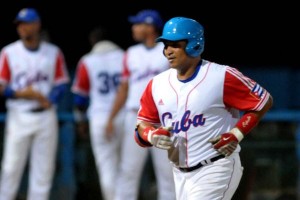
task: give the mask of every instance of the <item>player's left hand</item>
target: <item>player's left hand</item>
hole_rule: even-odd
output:
[[[78,135],[80,138],[81,139],[85,139],[85,140],[89,138],[89,126],[88,121],[79,121],[75,123],[75,125],[76,131]]]
[[[227,157],[231,155],[237,147],[238,143],[238,140],[234,134],[230,133],[225,133],[223,134],[218,136],[218,137],[210,139],[209,142],[211,142],[216,150],[220,153]]]

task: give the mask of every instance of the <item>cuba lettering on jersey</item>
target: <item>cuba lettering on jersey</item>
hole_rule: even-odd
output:
[[[261,109],[268,99],[269,94],[266,90],[234,68],[203,60],[200,68],[192,78],[185,81],[179,81],[177,78],[177,73],[175,69],[170,69],[154,77],[149,83],[141,99],[141,106],[138,115],[138,121],[145,121],[161,125],[167,127],[172,126],[174,137],[184,138],[185,146],[184,152],[181,152],[179,158],[179,167],[189,167],[194,166],[203,160],[217,155],[217,152],[207,140],[229,131],[235,125],[239,118],[239,110],[257,110]],[[239,145],[236,151],[240,151]],[[236,93],[237,89],[241,93]]]
[[[189,130],[190,126],[195,126],[193,127],[202,126],[205,124],[205,119],[202,114],[195,115],[195,116],[191,118],[191,110],[190,110],[185,111],[185,112],[180,120],[181,121],[178,121],[172,122],[172,132],[175,134],[182,132],[185,132]],[[167,124],[165,122],[172,118],[172,113],[168,112],[162,115],[162,120],[163,124]],[[165,125],[163,125],[166,127],[169,127]]]
[[[20,40],[19,40],[3,48],[0,58],[0,81],[5,84],[10,84],[10,87],[14,90],[19,90],[31,85],[36,90],[47,96],[48,96],[54,86],[69,82],[69,76],[66,70],[66,68],[63,54],[58,47],[47,42],[41,42],[39,49],[35,51],[30,51],[26,49]],[[22,110],[29,110],[36,107],[38,103],[34,100],[16,99],[7,99],[7,107]]]
[[[128,48],[125,55],[123,75],[122,74],[124,80],[128,80],[130,83],[129,91],[128,92],[128,96],[125,107],[128,109],[138,109],[140,104],[139,100],[145,88],[152,77],[168,69],[169,68],[169,64],[167,60],[162,53],[164,47],[163,43],[157,43],[156,47],[150,48],[146,48],[144,44],[139,44],[132,46]]]

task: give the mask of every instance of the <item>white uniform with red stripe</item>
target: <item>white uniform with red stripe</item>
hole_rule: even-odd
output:
[[[128,81],[129,85],[128,95],[125,107],[126,111],[124,128],[125,126],[125,136],[122,143],[122,160],[120,168],[120,174],[118,178],[117,191],[117,200],[136,200],[138,197],[138,192],[141,175],[150,149],[150,151],[156,178],[158,194],[157,199],[160,200],[175,200],[175,192],[173,176],[171,171],[172,167],[167,157],[167,152],[163,150],[155,148],[149,149],[144,149],[136,144],[132,135],[134,132],[134,128],[136,125],[137,112],[140,104],[140,98],[149,80],[159,73],[169,68],[169,63],[162,53],[163,49],[163,43],[158,43],[154,48],[146,48],[144,44],[139,44],[129,47],[126,53],[123,77],[123,81]]]
[[[254,81],[244,75],[234,68],[203,60],[201,65],[191,78],[185,81],[179,81],[177,78],[177,71],[174,69],[170,69],[153,78],[149,83],[142,97],[140,110],[138,114],[138,121],[146,121],[156,124],[160,124],[166,127],[173,126],[173,138],[182,141],[174,160],[174,172],[177,194],[177,199],[184,200],[189,200],[231,199],[240,181],[243,169],[240,162],[239,155],[240,145],[230,157],[217,160],[212,164],[210,164],[188,173],[182,172],[177,167],[189,168],[194,166],[201,162],[205,165],[205,160],[215,157],[219,154],[208,140],[231,130],[239,119],[239,111],[252,110],[256,111],[260,110],[267,101],[269,97],[269,93]],[[207,193],[215,195],[209,197]]]
[[[4,152],[2,162],[0,189],[0,200],[11,200],[15,199],[22,174],[30,150],[30,181],[28,195],[28,199],[34,199],[45,200],[49,198],[49,194],[52,184],[52,180],[56,164],[56,154],[58,138],[58,122],[55,106],[47,110],[40,112],[32,112],[31,110],[38,107],[38,102],[34,100],[16,99],[11,98],[7,100],[7,111],[5,135]],[[66,69],[64,57],[59,48],[52,44],[43,41],[37,51],[30,51],[25,48],[22,42],[19,40],[8,45],[2,49],[0,60],[0,84],[8,85],[14,90],[19,90],[32,85],[34,89],[39,91],[48,97],[52,89],[55,86],[69,82],[69,76]]]
[[[104,199],[110,200],[115,198],[114,197],[116,187],[117,173],[119,169],[119,156],[121,137],[123,135],[122,130],[124,118],[124,111],[119,112],[114,122],[116,127],[114,137],[108,141],[105,132],[105,128],[116,94],[118,85],[121,77],[123,66],[123,61],[124,51],[113,43],[109,41],[100,41],[95,45],[90,53],[82,57],[77,67],[77,70],[72,88],[72,92],[89,98],[90,102],[87,112],[89,121],[91,143],[94,155],[99,176],[99,180]]]

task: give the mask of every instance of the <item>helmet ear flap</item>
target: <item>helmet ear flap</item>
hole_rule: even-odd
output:
[[[204,50],[202,45],[198,42],[188,41],[188,43],[186,47],[186,52],[189,56],[196,57],[200,55],[203,51]]]
[[[196,51],[199,50],[200,46],[200,44],[197,45],[192,48]]]

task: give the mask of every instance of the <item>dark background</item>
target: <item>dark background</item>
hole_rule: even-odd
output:
[[[0,48],[9,43],[18,39],[13,21],[18,11],[24,7],[34,7],[38,9],[43,21],[43,28],[48,31],[51,41],[61,47],[65,54],[69,68],[74,69],[81,56],[91,50],[87,38],[89,31],[95,26],[99,24],[107,26],[110,31],[111,39],[117,43],[125,49],[134,43],[131,37],[131,27],[127,20],[128,15],[133,15],[142,9],[150,8],[159,10],[165,20],[175,16],[184,16],[196,19],[204,26],[206,44],[203,58],[213,61],[239,67],[246,71],[268,89],[274,97],[274,108],[300,108],[300,91],[298,85],[300,84],[299,61],[300,34],[299,27],[300,15],[299,6],[287,1],[279,1],[275,3],[248,1],[243,1],[239,3],[211,1],[182,0],[178,2],[166,0],[156,1],[111,1],[85,1],[25,0],[11,0],[2,2],[0,17]],[[244,144],[241,159],[245,166],[244,175],[235,199],[248,199],[244,196],[266,195],[255,199],[282,199],[287,200],[296,198],[267,198],[266,196],[272,194],[284,194],[285,190],[295,192],[298,185],[298,174],[297,169],[299,158],[295,158],[294,141],[294,119],[290,122],[278,123],[276,120],[263,123],[256,129],[257,134],[253,133]],[[70,137],[60,138],[60,147],[64,147],[66,155],[60,152],[58,172],[55,182],[55,195],[60,194],[73,187],[64,186],[73,182],[59,179],[70,173],[69,178],[78,178],[77,199],[99,199],[92,195],[100,195],[95,168],[88,140],[76,142],[76,148],[70,147]],[[73,165],[64,161],[63,156],[70,157],[73,152],[76,159],[76,175],[72,176]],[[67,129],[59,137],[74,136],[71,131]],[[271,141],[283,142],[275,145]],[[66,108],[71,106],[68,99]],[[0,102],[1,108],[4,103]],[[262,144],[257,143],[262,140]],[[287,146],[285,142],[290,142]],[[146,191],[145,195],[149,195]]]
[[[48,32],[52,41],[61,47],[65,54],[67,62],[70,68],[75,68],[76,63],[83,54],[90,50],[87,38],[88,33],[95,25],[100,24],[107,26],[110,31],[111,39],[124,48],[126,48],[133,43],[130,26],[127,20],[127,16],[136,14],[140,9],[151,8],[159,10],[165,21],[172,17],[180,15],[193,18],[197,20],[204,26],[206,42],[205,50],[203,54],[203,58],[213,61],[235,66],[240,68],[247,67],[292,67],[298,68],[300,62],[298,61],[299,47],[299,25],[300,13],[297,9],[296,3],[290,3],[286,1],[280,1],[277,3],[261,3],[253,1],[238,3],[210,1],[205,2],[188,0],[175,2],[167,0],[155,1],[90,1],[86,0],[82,1],[62,1],[38,0],[34,1],[22,0],[9,0],[3,6],[0,15],[0,47],[1,47],[17,39],[16,30],[12,22],[18,11],[24,7],[34,7],[38,9],[43,21],[43,26]]]

